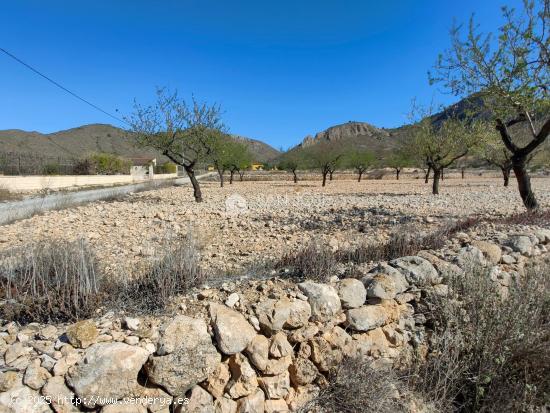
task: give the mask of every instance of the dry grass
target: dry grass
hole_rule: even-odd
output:
[[[323,244],[318,240],[312,240],[302,249],[295,252],[284,255],[280,261],[274,266],[277,268],[285,268],[289,269],[292,276],[298,278],[309,279],[320,282],[326,282],[335,272],[337,261],[334,252],[327,246]]]
[[[111,306],[119,306],[139,312],[155,313],[164,309],[170,302],[172,297],[184,293],[206,281],[206,275],[200,265],[200,249],[191,231],[186,236],[179,239],[165,238],[160,256],[154,262],[149,271],[136,278],[131,278],[112,287],[115,293],[111,294]]]
[[[61,321],[74,320],[90,316],[100,301],[100,279],[97,269],[97,261],[95,255],[84,240],[70,242],[59,240],[39,242],[26,247],[5,252],[0,256],[0,296],[5,302],[0,308],[2,318],[23,322],[38,321]]]

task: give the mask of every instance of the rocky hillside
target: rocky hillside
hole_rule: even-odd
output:
[[[91,124],[49,134],[44,134],[36,132],[30,132],[19,130],[8,130],[0,131],[0,152],[12,152],[24,154],[38,154],[44,156],[52,156],[66,158],[81,157],[92,152],[103,152],[116,154],[125,157],[155,157],[162,159],[161,155],[153,150],[137,147],[134,140],[125,130],[106,124]],[[238,137],[247,143],[253,156],[256,161],[265,162],[277,156],[279,152],[265,143],[251,139]]]

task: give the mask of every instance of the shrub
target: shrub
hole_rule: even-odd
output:
[[[78,175],[92,175],[96,174],[96,168],[94,162],[87,158],[85,159],[77,160],[73,167],[73,174]]]
[[[453,299],[428,295],[428,304],[432,311],[427,315],[434,329],[426,362],[418,362],[409,373],[409,384],[442,411],[481,412],[523,412],[540,411],[547,402],[550,393],[550,299],[550,265],[547,263],[527,270],[526,274],[513,282],[506,296],[501,295],[486,270],[480,268],[460,276],[451,276],[449,283]]]
[[[56,163],[49,163],[51,164],[46,164],[43,168],[43,173],[46,175],[59,175],[60,173],[60,165]]]
[[[316,240],[312,240],[303,248],[296,252],[285,254],[276,266],[279,268],[286,267],[290,267],[293,276],[301,278],[311,279],[319,282],[327,281],[335,272],[337,263],[335,255],[327,246]]]
[[[130,174],[131,163],[130,161],[115,155],[106,153],[93,154],[89,159],[93,164],[95,168],[97,174],[109,175],[116,174]]]
[[[167,174],[172,174],[177,172],[177,165],[171,162],[166,162],[158,167],[158,172],[156,173]]]
[[[36,243],[29,246],[8,251],[0,254],[0,297],[6,300],[0,310],[1,318],[22,322],[39,321],[45,322],[54,321],[70,321],[90,316],[100,300],[100,281],[97,271],[97,259],[84,239],[71,242],[60,240]]]
[[[191,288],[199,285],[205,281],[206,277],[199,263],[200,257],[198,244],[194,236],[189,232],[184,238],[175,241],[169,238],[164,241],[164,254],[152,264],[151,268],[143,275],[128,281],[123,285],[118,287],[116,300],[126,307],[131,306],[134,310],[154,312],[164,309],[173,296],[187,292]]]
[[[302,408],[301,412],[346,413],[390,413],[407,411],[397,392],[403,389],[403,385],[399,380],[394,371],[387,369],[376,369],[367,361],[363,359],[347,359],[330,375],[328,386],[321,390],[318,396]]]

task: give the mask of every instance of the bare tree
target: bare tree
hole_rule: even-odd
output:
[[[132,114],[124,118],[130,126],[130,131],[134,133],[140,146],[155,148],[176,164],[182,166],[188,175],[192,185],[196,202],[202,202],[202,195],[199,183],[195,175],[195,168],[199,162],[206,161],[211,154],[214,144],[225,127],[221,119],[221,109],[219,105],[213,104],[201,103],[193,98],[191,105],[187,104],[184,99],[179,97],[177,91],[171,92],[164,88],[158,88],[156,92],[156,102],[149,106],[142,106],[134,100],[134,109]]]
[[[531,186],[530,179],[526,166],[529,155],[542,145],[550,133],[550,120],[548,116],[550,105],[549,93],[550,77],[550,0],[524,0],[524,6],[520,13],[511,8],[503,7],[504,24],[500,27],[498,37],[490,34],[482,36],[472,16],[466,33],[463,37],[461,25],[454,27],[451,32],[451,47],[437,61],[435,74],[430,75],[431,82],[439,82],[454,94],[469,96],[475,93],[482,97],[485,104],[490,106],[492,119],[504,145],[511,154],[512,168],[515,174],[520,195],[526,208],[530,210],[539,207]],[[522,133],[510,128],[519,124],[527,124],[528,136],[526,141],[520,142]]]

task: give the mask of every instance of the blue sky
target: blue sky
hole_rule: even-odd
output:
[[[465,23],[473,11],[484,30],[495,30],[500,22],[500,5],[519,6],[520,0],[481,0],[309,1],[231,1],[193,0],[171,1],[114,1],[3,0],[0,6],[0,46],[97,105],[120,116],[129,113],[134,98],[143,103],[150,103],[156,86],[175,88],[188,97],[192,92],[200,99],[220,103],[225,110],[225,120],[232,133],[260,139],[276,147],[288,147],[299,142],[304,136],[350,120],[365,121],[381,127],[394,127],[405,123],[412,98],[428,103],[434,98],[438,103],[454,103],[455,97],[442,94],[428,84],[427,73],[441,51],[449,44],[448,32],[454,18]],[[76,100],[4,55],[0,53],[0,129],[20,129],[50,132],[90,123],[111,123],[122,127],[112,119]]]

